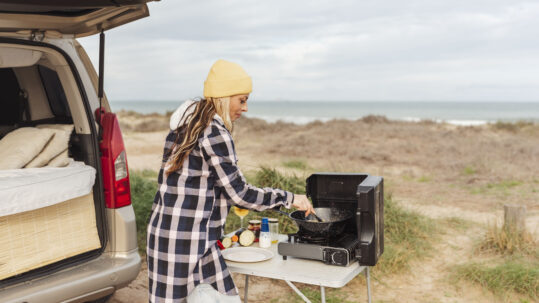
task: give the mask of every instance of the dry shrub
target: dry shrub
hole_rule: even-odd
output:
[[[133,127],[128,123],[127,123],[120,119],[119,122],[120,129],[125,132],[126,131],[133,131]]]
[[[234,124],[234,128],[236,132],[236,130],[241,130],[251,132],[257,132],[265,130],[268,126],[267,122],[261,119],[256,118],[252,118],[242,117],[242,118],[237,120]]]
[[[160,119],[147,119],[133,125],[133,130],[139,132],[152,132],[165,130],[169,129],[169,124],[168,120]]]
[[[360,119],[360,121],[371,124],[372,123],[388,123],[389,121],[385,116],[375,115],[367,115]]]
[[[507,254],[511,255],[515,253],[538,254],[537,249],[537,243],[531,234],[525,230],[520,231],[514,228],[509,227],[505,225],[500,227],[495,222],[494,224],[490,224],[483,240],[479,245],[479,249],[483,251],[493,251],[502,254]]]
[[[507,122],[499,121],[490,125],[493,129],[506,131],[514,133],[519,132],[525,130],[531,130],[535,129],[536,131],[539,126],[539,125],[533,122],[528,121],[524,121],[520,120],[522,121],[512,122]]]

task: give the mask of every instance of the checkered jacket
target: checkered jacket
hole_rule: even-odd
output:
[[[152,212],[148,226],[147,251],[150,302],[182,302],[199,283],[211,284],[217,291],[229,295],[237,295],[237,290],[216,242],[223,234],[223,227],[231,205],[235,205],[259,211],[279,205],[290,207],[293,200],[293,194],[279,189],[257,188],[248,184],[237,166],[237,159],[231,135],[225,127],[222,118],[215,114],[214,119],[199,138],[198,143],[178,171],[165,176],[164,171],[177,131],[171,131],[166,139],[162,166],[158,178],[158,188],[152,208]]]

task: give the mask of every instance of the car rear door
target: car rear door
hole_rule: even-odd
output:
[[[95,34],[103,30],[108,30],[150,15],[146,3],[154,0],[31,0],[0,0],[0,32],[16,32],[22,30],[33,30],[40,31],[53,30],[65,34],[71,34],[75,37],[83,37]]]

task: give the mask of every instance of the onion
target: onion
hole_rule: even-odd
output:
[[[225,249],[230,247],[232,243],[231,238],[227,237],[223,237],[221,240],[221,242],[223,246]]]
[[[243,246],[248,246],[252,245],[255,239],[255,235],[252,231],[248,230],[246,230],[242,232],[239,237],[239,243]]]

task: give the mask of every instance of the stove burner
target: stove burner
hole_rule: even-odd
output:
[[[301,232],[301,231],[296,234],[297,238],[297,242],[304,243],[316,244],[325,245],[329,245],[329,238],[327,237]]]

